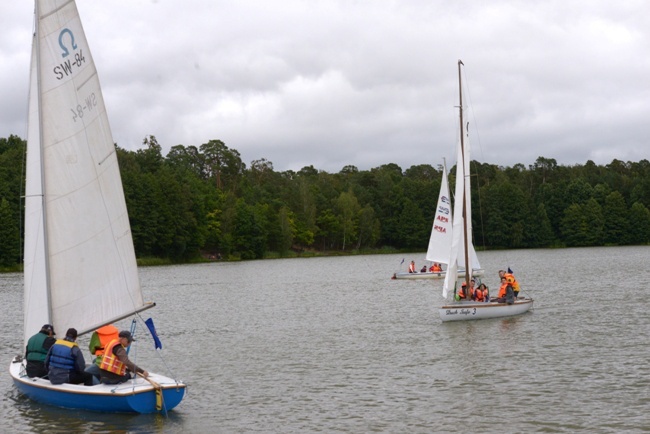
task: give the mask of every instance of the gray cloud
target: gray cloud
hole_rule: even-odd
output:
[[[455,2],[416,0],[405,2],[363,1],[227,1],[189,0],[185,2],[116,0],[100,5],[80,0],[78,6],[100,75],[115,140],[124,148],[137,149],[146,135],[155,135],[166,150],[177,144],[198,146],[214,138],[239,151],[246,163],[263,157],[273,162],[275,170],[298,170],[307,164],[334,173],[349,164],[366,169],[393,162],[405,169],[415,164],[440,164],[444,156],[451,167],[456,134],[456,61],[463,58],[471,106],[468,115],[472,124],[473,158],[497,165],[532,164],[538,156],[556,159],[560,164],[609,163],[613,158],[637,161],[648,157],[645,124],[650,112],[648,69],[650,15],[644,2],[573,1],[530,3],[509,1]],[[0,48],[1,136],[25,135],[27,89],[33,6],[12,1],[1,8],[8,24]]]

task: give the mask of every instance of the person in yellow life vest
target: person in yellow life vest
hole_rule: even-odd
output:
[[[411,261],[409,265],[408,272],[411,273],[416,273],[415,262],[413,261]]]
[[[92,375],[85,372],[85,362],[83,354],[76,343],[77,333],[77,329],[71,328],[67,330],[65,339],[58,339],[49,350],[45,360],[45,365],[48,370],[48,376],[51,383],[57,385],[65,383],[78,384],[82,383],[87,386],[92,386],[94,383]]]
[[[95,376],[99,381],[100,377],[100,367],[102,356],[106,346],[112,341],[118,339],[119,330],[114,325],[109,324],[95,330],[92,335],[89,345],[89,350],[91,354],[95,355],[93,362],[90,366],[86,368],[86,372],[88,372]]]
[[[100,365],[100,374],[101,382],[105,384],[118,384],[127,381],[132,378],[130,372],[142,374],[146,379],[149,375],[148,372],[134,364],[128,357],[126,350],[134,339],[129,331],[120,331],[117,339],[110,342],[105,348]]]

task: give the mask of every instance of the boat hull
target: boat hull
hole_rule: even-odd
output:
[[[458,301],[442,306],[439,310],[440,319],[444,322],[453,321],[461,321],[485,319],[515,316],[522,314],[530,310],[533,305],[533,298],[517,299],[513,304],[490,302],[489,303]]]
[[[446,275],[446,271],[437,273],[431,272],[425,272],[413,273],[403,272],[395,273],[392,277],[392,279],[416,280],[425,279],[444,279]],[[480,277],[484,275],[484,269],[477,269],[472,273],[473,277]],[[465,276],[464,270],[460,270],[457,274],[460,279]]]
[[[108,385],[102,384],[93,386],[75,385],[71,384],[53,385],[47,380],[30,378],[25,375],[24,363],[13,361],[10,366],[10,373],[15,384],[19,391],[34,401],[63,408],[115,413],[165,413],[178,405],[184,397],[186,385],[169,378],[155,374],[150,374],[149,379],[160,385],[162,396],[162,407],[159,411],[156,407],[157,392],[149,381],[139,377],[128,382],[117,385]]]

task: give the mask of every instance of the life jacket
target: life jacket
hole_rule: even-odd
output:
[[[415,273],[416,271],[415,272],[415,267],[414,263],[410,263],[412,264],[409,264],[409,273]]]
[[[504,277],[506,277],[506,281],[512,286],[513,290],[513,291],[518,292],[520,288],[520,287],[518,282],[512,273],[506,273],[505,272]]]
[[[37,361],[44,362],[46,358],[48,351],[43,348],[43,345],[45,341],[49,336],[46,334],[40,332],[28,339],[27,350],[27,355],[26,359],[29,361]]]
[[[100,358],[104,353],[105,349],[108,344],[114,340],[118,339],[119,330],[114,326],[109,324],[102,327],[96,330],[97,335],[99,339],[101,347],[96,350],[95,355]]]
[[[457,293],[458,297],[461,299],[466,299],[465,287],[460,286],[462,287],[460,289]]]
[[[123,376],[126,374],[126,365],[119,360],[115,355],[113,351],[114,347],[121,344],[119,339],[115,339],[108,344],[109,345],[105,347],[105,351],[101,361],[100,368],[118,375]]]
[[[488,296],[488,290],[487,288],[483,290],[479,289],[477,289],[475,293],[476,295],[476,301],[478,301],[482,302],[486,300]]]
[[[75,360],[72,354],[72,350],[77,344],[68,340],[60,339],[59,338],[51,348],[49,363],[50,366],[67,370],[75,370]]]
[[[500,288],[498,296],[499,298],[504,297],[506,296],[507,286],[511,284],[507,283],[502,284]]]
[[[442,268],[438,265],[436,264],[432,266],[432,271],[435,272],[441,272],[442,270]]]

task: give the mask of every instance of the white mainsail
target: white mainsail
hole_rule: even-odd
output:
[[[463,105],[462,90],[459,89],[460,96],[460,126],[457,150],[456,178],[454,196],[453,234],[448,268],[443,285],[442,297],[447,297],[448,293],[453,290],[457,279],[458,268],[464,268],[469,271],[481,268],[472,242],[471,199],[470,168],[470,146],[467,126],[463,119]],[[459,86],[461,84],[459,68]],[[467,243],[465,243],[465,234],[467,234]],[[467,247],[467,265],[465,252]]]
[[[131,233],[116,154],[97,73],[74,1],[64,0],[37,0],[36,5],[36,26],[32,57],[29,114],[25,223],[24,271],[25,275],[24,328],[25,341],[46,323],[52,323],[60,336],[69,328],[74,327],[81,332],[144,308]]]
[[[452,210],[448,184],[446,164],[443,164],[443,174],[441,182],[441,186],[437,203],[426,258],[428,261],[447,264],[449,260],[452,241]]]

